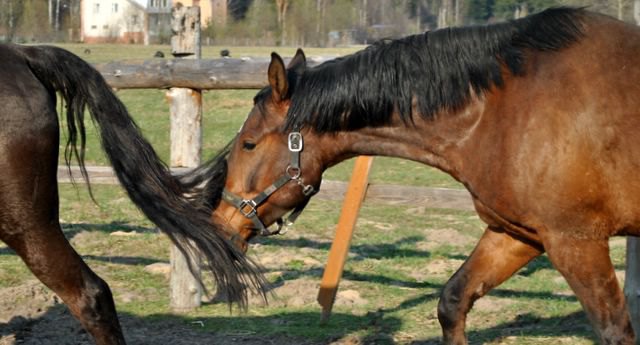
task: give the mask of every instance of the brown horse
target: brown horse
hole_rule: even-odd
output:
[[[85,137],[84,111],[87,107],[99,129],[103,146],[121,183],[131,198],[144,214],[169,236],[182,252],[190,254],[196,251],[203,256],[217,283],[242,305],[246,304],[248,290],[263,291],[265,282],[257,269],[227,238],[229,234],[210,220],[210,211],[195,204],[193,200],[193,186],[174,177],[158,157],[99,73],[73,54],[55,47],[26,47],[14,45],[0,45],[0,103],[3,107],[0,113],[0,154],[0,239],[14,249],[33,273],[68,305],[72,313],[93,336],[97,344],[125,344],[109,286],[91,270],[69,244],[60,228],[58,213],[57,171],[59,139],[59,125],[56,110],[56,90],[60,93],[66,105],[66,118],[69,138],[65,153],[67,163],[75,155],[86,177],[83,161]]]
[[[488,227],[474,250],[442,290],[438,313],[446,344],[466,344],[465,319],[474,302],[543,252],[571,285],[603,343],[630,344],[635,340],[628,312],[608,254],[608,237],[616,235],[640,235],[640,131],[640,29],[608,17],[579,9],[556,8],[510,22],[486,26],[446,29],[375,44],[361,52],[307,69],[304,55],[300,50],[285,69],[283,60],[274,52],[268,71],[269,86],[256,94],[255,106],[228,152],[225,190],[213,217],[237,230],[235,241],[242,246],[256,233],[269,234],[267,226],[278,221],[288,210],[299,209],[319,187],[323,170],[355,155],[379,155],[406,158],[442,169],[462,183],[472,195],[477,212]]]

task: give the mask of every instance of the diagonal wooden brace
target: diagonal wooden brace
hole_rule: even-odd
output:
[[[369,173],[373,159],[371,156],[360,156],[356,160],[351,179],[344,200],[334,239],[329,254],[327,262],[321,283],[317,300],[322,307],[322,313],[321,322],[326,322],[330,316],[337,292],[339,282],[341,278],[359,211],[365,196],[367,190]]]

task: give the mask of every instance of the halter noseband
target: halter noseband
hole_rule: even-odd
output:
[[[238,209],[241,214],[252,221],[261,236],[270,236],[280,233],[283,228],[292,224],[297,218],[303,210],[312,195],[317,192],[313,186],[304,184],[301,178],[300,157],[300,153],[303,147],[303,141],[302,134],[298,131],[289,133],[288,140],[288,148],[291,155],[290,163],[281,177],[252,199],[245,199],[230,192],[225,188],[222,193],[222,199],[233,206]],[[302,194],[308,198],[302,204],[297,206],[290,214],[285,222],[282,218],[277,219],[278,227],[274,230],[269,230],[260,219],[258,215],[257,208],[263,203],[276,191],[291,181],[295,181],[302,189]]]

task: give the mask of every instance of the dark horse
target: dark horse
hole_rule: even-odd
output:
[[[121,183],[137,206],[187,255],[196,252],[204,256],[216,282],[244,307],[248,290],[263,291],[264,280],[258,270],[228,238],[228,232],[211,221],[211,213],[194,202],[193,186],[174,177],[158,157],[99,73],[73,54],[55,47],[26,47],[14,45],[0,45],[0,121],[0,239],[16,251],[33,273],[68,305],[72,313],[93,336],[97,344],[125,344],[109,286],[91,270],[69,244],[61,230],[58,217],[57,171],[59,139],[59,125],[56,110],[56,90],[65,102],[68,134],[65,156],[67,162],[76,155],[86,177],[83,161],[85,137],[84,112],[87,107],[99,129],[103,146]]]
[[[270,233],[266,226],[277,222],[288,210],[299,210],[320,185],[323,170],[355,155],[381,155],[405,158],[440,168],[466,186],[487,229],[471,255],[444,287],[437,311],[446,344],[465,344],[465,318],[475,301],[514,274],[517,270],[544,252],[572,287],[603,343],[632,344],[634,337],[624,299],[609,256],[608,237],[616,235],[640,235],[640,33],[640,29],[605,16],[578,9],[556,8],[514,21],[494,25],[446,29],[375,44],[361,52],[307,69],[304,55],[300,50],[285,69],[283,60],[274,52],[268,71],[269,86],[256,94],[254,107],[224,159],[217,160],[220,168],[227,164],[225,190],[211,197],[221,199],[213,217],[237,230],[235,241],[243,247],[253,235]]]

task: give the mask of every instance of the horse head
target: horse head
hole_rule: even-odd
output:
[[[292,211],[288,221],[292,222],[302,210],[311,196],[318,191],[323,170],[321,138],[308,129],[287,128],[286,123],[290,102],[296,83],[306,70],[306,59],[303,50],[299,50],[286,68],[283,59],[275,53],[272,54],[268,72],[269,85],[258,93],[254,99],[254,106],[231,146],[227,162],[227,176],[221,202],[214,212],[213,217],[217,222],[228,225],[232,234],[232,241],[245,250],[250,239],[257,235],[267,236],[278,233],[287,220],[283,218],[287,212]],[[274,230],[268,228],[276,222],[278,227]]]

